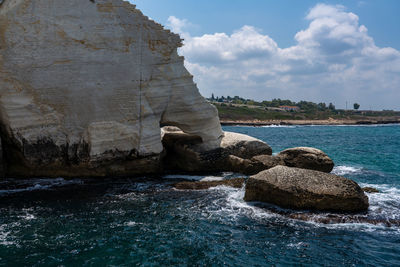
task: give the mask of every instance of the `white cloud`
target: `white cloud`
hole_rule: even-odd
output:
[[[386,108],[399,109],[398,101],[400,97],[400,52],[393,48],[380,48],[376,46],[366,27],[359,24],[359,19],[356,14],[346,11],[345,7],[319,4],[310,10],[306,18],[310,23],[307,29],[300,31],[295,35],[296,45],[288,48],[280,48],[276,42],[267,35],[263,34],[261,30],[251,26],[244,26],[231,34],[223,33],[208,34],[201,36],[191,36],[186,29],[191,24],[186,20],[181,20],[175,17],[170,17],[168,23],[171,29],[185,37],[185,44],[180,53],[186,57],[186,66],[194,75],[203,95],[237,95],[257,99],[286,98],[294,100],[303,100],[333,102],[340,107],[347,101],[361,102],[363,108]]]

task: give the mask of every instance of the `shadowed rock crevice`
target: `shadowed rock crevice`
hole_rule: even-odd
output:
[[[163,129],[163,144],[167,153],[165,160],[165,165],[168,171],[195,172],[201,173],[226,171],[243,172],[243,168],[246,168],[244,161],[250,161],[247,159],[260,154],[272,154],[272,149],[264,142],[255,138],[240,134],[228,132],[224,132],[223,136],[219,141],[219,147],[212,149],[205,146],[200,137],[184,133],[176,130],[167,129]]]

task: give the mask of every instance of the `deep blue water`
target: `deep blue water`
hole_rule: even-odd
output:
[[[0,266],[42,265],[47,266],[105,266],[110,265],[127,266],[212,265],[245,266],[286,265],[367,266],[400,266],[400,227],[388,224],[358,223],[321,223],[317,218],[328,218],[334,214],[316,214],[315,220],[301,221],[277,214],[271,207],[248,204],[242,201],[244,190],[222,187],[197,192],[174,190],[171,186],[175,178],[201,179],[206,177],[181,177],[172,175],[163,178],[89,180],[39,179],[26,181],[0,180]],[[322,149],[330,155],[337,165],[333,172],[355,180],[363,186],[374,186],[382,191],[378,194],[368,194],[371,206],[364,218],[394,221],[400,221],[400,125],[384,126],[357,126],[273,127],[224,127],[224,130],[244,133],[261,139],[269,143],[275,152],[294,146],[312,146]],[[208,179],[229,178],[230,174],[226,173]]]

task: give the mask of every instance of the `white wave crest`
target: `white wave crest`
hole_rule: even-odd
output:
[[[378,189],[381,193],[367,193],[369,200],[370,207],[369,208],[369,213],[375,216],[380,216],[389,219],[396,220],[400,220],[400,189],[392,186],[383,184],[384,185],[371,184],[361,183],[360,185],[363,187],[370,187]]]
[[[332,171],[333,174],[342,176],[345,175],[350,174],[354,174],[361,173],[362,169],[363,168],[358,167],[346,166],[335,166],[333,170]]]
[[[220,181],[224,180],[224,176],[203,176],[185,175],[167,175],[162,177],[164,178],[162,179],[181,179],[193,181]]]
[[[24,185],[20,187],[22,188],[12,189],[6,189],[0,190],[0,196],[24,192],[34,191],[41,190],[48,190],[52,188],[75,184],[82,184],[83,182],[84,181],[78,179],[70,180],[66,180],[62,178],[58,178],[56,179],[41,179],[25,180],[17,181],[16,185]]]
[[[244,201],[245,190],[245,186],[239,189],[225,186],[216,186],[218,187],[210,188],[210,190],[221,194],[226,197],[221,199],[217,199],[213,201],[212,205],[209,205],[209,209],[208,212],[212,214],[216,217],[225,218],[230,218],[231,220],[235,220],[241,216],[246,216],[258,220],[267,219],[273,217],[280,217],[280,215],[271,212],[262,208],[254,206]]]

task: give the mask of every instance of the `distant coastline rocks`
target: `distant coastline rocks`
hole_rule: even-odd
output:
[[[306,209],[322,211],[359,212],[367,210],[369,206],[367,197],[358,184],[351,180],[335,175],[317,171],[282,166],[278,166],[250,177],[246,184],[245,201],[260,201],[275,204],[281,207],[296,209]]]

